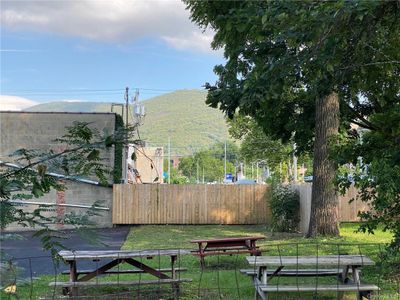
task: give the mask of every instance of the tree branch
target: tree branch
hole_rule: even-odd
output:
[[[341,68],[341,70],[345,70],[350,69],[363,67],[368,66],[378,65],[387,64],[400,64],[400,61],[394,60],[390,61],[386,61],[374,62],[364,64],[354,65],[353,65],[346,67]]]

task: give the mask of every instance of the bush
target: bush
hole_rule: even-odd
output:
[[[299,196],[297,192],[286,186],[278,185],[274,185],[272,188],[270,203],[269,205],[271,209],[272,217],[272,225],[271,227],[273,231],[286,232],[295,232],[297,231],[300,218],[299,214],[300,202]]]
[[[123,142],[118,140],[115,144],[114,153],[114,163],[113,178],[113,182],[116,183],[120,183],[123,178],[122,170],[123,150]],[[121,116],[122,115],[116,114],[115,125],[115,132],[119,132],[123,127],[124,129],[124,122]]]

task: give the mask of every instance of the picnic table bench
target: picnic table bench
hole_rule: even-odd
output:
[[[205,266],[205,256],[216,255],[230,255],[242,253],[249,253],[256,256],[261,255],[261,251],[259,249],[256,245],[256,241],[262,239],[266,238],[262,236],[254,236],[252,237],[242,237],[222,238],[206,239],[192,240],[189,242],[198,244],[198,249],[191,251],[193,255],[199,256],[200,258],[201,267],[204,268]]]
[[[65,282],[56,281],[49,284],[51,286],[58,286],[63,288],[63,293],[72,296],[76,295],[78,287],[109,286],[119,286],[150,285],[171,284],[174,292],[174,298],[177,298],[179,293],[179,283],[193,281],[189,278],[182,278],[176,274],[187,269],[181,268],[176,268],[176,263],[179,256],[191,253],[187,250],[175,249],[168,249],[166,250],[152,250],[122,251],[116,250],[98,251],[59,251],[59,255],[69,267],[69,271],[61,272],[69,275],[69,281]],[[101,275],[110,274],[142,274],[140,273],[152,274],[156,279],[145,280],[123,281],[118,279],[113,281],[99,280],[90,280]],[[170,256],[170,268],[155,268],[143,263],[142,258],[151,259],[160,256]],[[99,265],[94,269],[78,270],[77,265],[79,260],[90,260],[95,261]],[[130,269],[119,268],[120,263],[126,263],[136,268]],[[110,262],[100,263],[103,260],[107,260]]]
[[[375,264],[372,260],[365,256],[361,255],[327,255],[325,256],[269,256],[247,257],[248,264],[253,267],[253,271],[249,269],[242,270],[242,273],[252,276],[254,285],[256,290],[255,299],[258,295],[264,300],[268,298],[268,293],[275,292],[308,292],[335,291],[339,293],[348,292],[352,291],[356,292],[358,300],[363,298],[372,299],[372,292],[380,289],[376,285],[361,283],[360,276],[360,268],[364,266],[370,266]],[[270,280],[276,276],[316,277],[329,276],[335,276],[338,281],[336,284],[321,284],[317,282],[319,284],[270,284]],[[287,267],[292,267],[292,269],[284,269]]]

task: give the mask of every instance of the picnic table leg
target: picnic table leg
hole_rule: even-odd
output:
[[[259,256],[261,255],[261,251],[259,250],[257,250],[256,244],[256,240],[251,240],[250,244],[251,254],[253,256]]]
[[[204,269],[205,267],[204,250],[202,246],[202,245],[201,241],[199,244],[198,242],[199,249],[199,253],[201,268]]]
[[[201,268],[204,269],[205,267],[205,261],[204,254],[200,254],[200,260]]]
[[[354,284],[359,285],[360,285],[359,269],[355,266],[352,266],[352,272],[354,283]],[[357,300],[362,300],[363,296],[362,298],[362,292],[358,291],[357,292]]]
[[[257,300],[258,296],[258,295],[262,298],[260,299],[266,300],[268,299],[268,295],[265,291],[264,293],[259,286],[262,285],[267,285],[268,278],[267,277],[267,271],[266,267],[262,266],[258,268],[257,276],[254,277],[254,281],[255,289],[254,299]]]
[[[177,260],[177,256],[175,255],[171,255],[171,275],[172,279],[176,279],[176,275],[175,264]],[[179,283],[172,283],[172,287],[173,295],[174,299],[179,299],[179,291],[180,293],[179,287]]]
[[[347,282],[349,281],[348,276],[349,266],[345,266],[342,271],[342,273],[338,275],[338,280],[343,284],[349,283]],[[344,295],[344,292],[337,292],[338,299],[343,299]]]
[[[70,282],[76,282],[77,280],[77,271],[76,262],[75,260],[71,260],[70,262],[69,260],[70,270]],[[68,291],[71,297],[72,296],[76,296],[77,294],[77,288],[73,286],[71,287],[70,287]]]

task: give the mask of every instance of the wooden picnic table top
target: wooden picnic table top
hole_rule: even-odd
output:
[[[254,240],[265,239],[265,237],[263,236],[243,236],[245,237],[240,237],[222,238],[202,239],[194,240],[189,241],[192,243],[204,243],[221,242],[225,242],[230,243],[228,242],[245,241],[249,240],[253,241]]]
[[[249,264],[253,266],[296,266],[301,265],[324,266],[354,266],[375,265],[375,263],[369,258],[363,255],[322,255],[320,256],[254,256],[246,257]]]
[[[66,261],[76,260],[81,259],[89,259],[87,260],[96,259],[120,259],[136,257],[141,257],[166,256],[177,256],[181,255],[190,254],[190,250],[180,249],[163,249],[159,250],[135,250],[131,251],[117,250],[94,250],[70,251],[62,250],[57,253]]]

